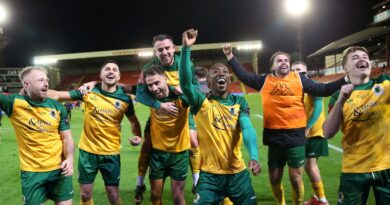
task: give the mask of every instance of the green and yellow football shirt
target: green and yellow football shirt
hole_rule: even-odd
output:
[[[390,133],[388,129],[390,126],[390,75],[381,75],[376,79],[372,79],[366,84],[356,86],[350,97],[345,103],[342,110],[343,114],[341,129],[343,134],[342,141],[342,147],[344,151],[342,167],[342,172],[347,173],[362,173],[379,171],[390,168]],[[329,107],[333,107],[339,95],[339,90],[332,97],[329,103]]]
[[[184,151],[190,149],[190,138],[188,121],[189,107],[183,98],[174,94],[173,90],[171,87],[170,94],[167,98],[160,99],[160,102],[173,102],[179,110],[179,116],[173,116],[162,110],[153,108],[150,108],[150,118],[151,134],[152,148],[167,152],[176,153]]]
[[[70,130],[67,118],[67,114],[64,106],[53,99],[47,98],[42,102],[35,101],[27,97],[15,94],[7,96],[0,93],[0,107],[9,117],[14,128],[18,145],[20,165],[21,170],[35,172],[43,172],[55,170],[60,168],[63,157],[63,143],[60,135],[60,131]]]
[[[325,120],[325,109],[322,109],[322,110],[317,120],[310,129],[309,131],[308,138],[313,137],[324,137],[322,126]],[[304,101],[306,116],[312,116],[314,111],[314,105],[313,101],[315,97],[312,96],[308,94],[305,94],[304,97]],[[317,97],[317,98],[321,98],[322,108],[324,108],[323,101],[321,97]]]
[[[234,174],[240,172],[246,168],[245,164],[243,160],[241,151],[242,139],[241,129],[239,123],[239,115],[245,115],[249,116],[249,108],[247,103],[243,97],[229,94],[227,99],[223,99],[213,98],[209,99],[202,95],[198,98],[200,107],[192,110],[197,127],[201,160],[201,170],[211,173],[218,174]]]
[[[101,84],[97,84],[90,92],[83,96],[78,90],[69,91],[70,95],[73,100],[82,100],[84,104],[84,121],[83,130],[80,139],[79,148],[90,153],[104,155],[116,155],[120,153],[121,133],[120,125],[124,115],[131,116],[135,115],[134,109],[131,97],[125,93],[121,87],[117,87],[116,91],[112,93],[106,92],[101,89]]]

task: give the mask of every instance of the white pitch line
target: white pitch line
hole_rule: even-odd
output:
[[[254,114],[254,116],[259,118],[262,119],[263,119],[263,116],[259,114]]]
[[[328,144],[328,147],[332,149],[341,153],[343,153],[343,150],[340,148],[331,144]]]

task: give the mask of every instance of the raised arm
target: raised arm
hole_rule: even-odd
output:
[[[223,46],[222,44],[222,49],[226,57],[227,57],[228,63],[232,69],[234,73],[238,78],[238,79],[246,85],[257,90],[260,90],[264,84],[266,76],[260,76],[255,74],[255,73],[247,71],[241,64],[237,58],[233,56],[232,50],[232,46],[229,44],[224,44]]]
[[[327,138],[331,138],[335,136],[335,134],[339,131],[343,115],[343,106],[346,101],[350,96],[354,88],[353,84],[348,84],[341,87],[339,95],[337,100],[333,106],[325,121],[323,125],[324,136]]]
[[[347,84],[345,77],[339,79],[335,81],[328,83],[318,83],[309,78],[305,75],[305,74],[301,73],[299,73],[304,91],[305,92],[311,94],[309,95],[325,97],[332,95],[335,92],[341,88],[341,86]]]
[[[180,86],[182,90],[182,91],[191,107],[197,106],[199,97],[200,94],[197,92],[192,83],[194,76],[193,77],[191,68],[192,66],[190,58],[191,54],[191,46],[195,43],[197,36],[197,30],[191,29],[189,30],[188,30],[183,33],[182,40],[183,44],[181,52],[181,58],[180,62],[179,71]]]

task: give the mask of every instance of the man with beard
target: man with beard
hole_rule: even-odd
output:
[[[149,164],[150,170],[149,178],[151,185],[151,197],[152,203],[157,205],[162,204],[162,195],[164,184],[166,177],[170,176],[172,180],[171,187],[173,198],[173,204],[177,205],[181,205],[185,204],[184,197],[184,186],[188,168],[190,143],[188,118],[189,108],[187,101],[181,96],[174,92],[175,88],[167,85],[167,79],[164,73],[164,69],[159,65],[154,65],[143,71],[143,77],[150,93],[153,97],[161,102],[169,102],[174,104],[178,108],[179,112],[177,115],[173,116],[167,112],[154,108],[150,108],[151,115],[150,119],[151,143],[152,147]]]
[[[308,118],[306,127],[305,136],[307,138],[307,142],[305,146],[305,153],[306,157],[305,168],[306,172],[309,177],[314,192],[314,196],[304,203],[304,205],[310,205],[314,204],[321,205],[328,205],[323,184],[321,177],[319,168],[317,163],[319,156],[328,156],[328,143],[326,138],[324,138],[322,127],[322,125],[325,120],[325,111],[322,97],[316,97],[306,94],[305,93],[304,98],[305,111]],[[305,74],[307,77],[307,66],[304,62],[296,61],[291,65],[291,70],[296,72]]]
[[[197,127],[201,160],[200,175],[196,189],[197,193],[193,204],[217,204],[222,202],[226,196],[235,204],[256,204],[256,198],[255,193],[251,184],[251,180],[242,157],[241,146],[243,140],[250,156],[249,167],[255,176],[260,173],[261,168],[258,162],[258,151],[257,146],[256,133],[249,119],[249,107],[243,97],[229,94],[228,89],[230,82],[230,77],[229,72],[226,66],[218,63],[212,66],[208,72],[207,81],[210,91],[207,96],[196,89],[192,84],[193,76],[191,70],[190,56],[191,52],[190,48],[195,43],[197,35],[197,30],[190,29],[183,33],[183,47],[181,53],[181,60],[179,72],[180,78],[180,85],[185,96],[191,107]]]
[[[167,79],[167,84],[173,87],[176,94],[181,94],[179,83],[178,68],[179,68],[180,56],[174,54],[175,50],[175,46],[171,36],[165,34],[161,34],[154,37],[153,40],[154,53],[155,57],[148,63],[144,66],[143,70],[144,70],[154,65],[160,65],[165,72],[164,73]],[[138,163],[138,175],[134,201],[136,203],[141,203],[143,199],[143,194],[147,188],[144,184],[144,180],[147,170],[150,157],[151,142],[150,141],[150,125],[148,119],[144,131],[144,141],[140,153]],[[178,108],[171,102],[162,102],[156,99],[151,95],[143,78],[143,74],[141,72],[137,85],[137,100],[147,106],[164,111],[173,116],[176,116],[179,112]],[[192,147],[190,151],[191,157],[191,163],[192,167],[198,167],[197,162],[199,162],[199,152],[196,139],[196,132],[191,132],[191,141]],[[195,185],[199,174],[197,173],[193,173],[193,184]],[[190,126],[191,130],[196,129],[194,123],[190,120]],[[196,79],[192,83],[197,84]],[[194,70],[193,65],[191,70]]]
[[[342,140],[343,156],[338,198],[338,204],[366,204],[365,197],[372,186],[375,197],[376,204],[381,205],[390,204],[390,133],[388,129],[390,126],[390,75],[382,75],[375,79],[369,79],[371,68],[368,52],[364,47],[349,47],[343,53],[342,65],[352,84],[342,86],[341,90],[333,95],[329,103],[330,112],[323,126],[324,133],[326,137],[331,138],[339,131],[340,127],[343,134]]]
[[[70,129],[69,124],[66,118],[66,111],[63,105],[53,99],[47,98],[48,82],[47,71],[41,67],[27,67],[20,72],[20,79],[26,94],[24,96],[16,94],[10,95],[0,94],[0,107],[8,116],[15,130],[19,151],[19,157],[21,173],[23,204],[44,204],[47,199],[53,200],[56,205],[68,205],[72,204],[73,192],[72,180],[73,170],[74,145]]]
[[[123,89],[117,85],[120,78],[120,72],[117,62],[109,60],[103,63],[100,73],[101,83],[96,85],[92,90],[84,95],[78,90],[68,91],[70,92],[49,90],[48,95],[51,98],[63,101],[68,100],[82,100],[85,105],[84,118],[84,125],[79,144],[79,159],[78,164],[80,189],[81,195],[81,204],[86,205],[94,204],[92,196],[93,190],[93,183],[98,171],[101,172],[110,204],[117,205],[121,203],[119,193],[120,167],[120,138],[121,136],[120,125],[124,115],[130,120],[132,132],[136,136],[133,138],[129,138],[133,145],[138,145],[141,141],[141,134],[140,125],[135,113],[131,97],[125,93]]]
[[[285,205],[284,189],[281,183],[284,167],[287,161],[289,169],[289,176],[292,187],[293,199],[293,204],[303,204],[304,187],[302,182],[303,166],[305,162],[305,142],[306,115],[303,100],[304,91],[314,96],[329,96],[347,82],[344,78],[328,84],[324,84],[316,83],[302,74],[290,71],[290,58],[288,54],[280,51],[273,54],[270,61],[272,66],[271,70],[272,74],[257,75],[246,70],[240,63],[237,58],[233,56],[231,45],[225,44],[223,49],[229,64],[238,78],[246,85],[260,91],[262,102],[264,115],[263,120],[263,144],[269,146],[268,153],[268,157],[269,177],[272,190],[277,204]]]

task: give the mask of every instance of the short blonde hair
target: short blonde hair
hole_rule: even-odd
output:
[[[349,47],[343,51],[342,58],[342,66],[344,67],[345,63],[346,65],[348,55],[351,53],[358,51],[362,51],[366,53],[367,55],[369,54],[367,49],[364,47],[356,46],[353,46]]]
[[[29,67],[25,67],[19,74],[20,81],[23,82],[24,79],[26,75],[29,75],[27,74],[31,73],[31,71],[35,70],[39,70],[43,72],[47,75],[47,70],[45,68],[38,66],[27,66]]]

